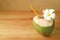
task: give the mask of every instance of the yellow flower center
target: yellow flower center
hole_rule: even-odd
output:
[[[50,13],[46,14],[49,16],[50,16]]]

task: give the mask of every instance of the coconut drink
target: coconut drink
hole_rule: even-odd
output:
[[[52,32],[54,28],[55,23],[54,18],[55,20],[55,13],[52,13],[55,11],[52,9],[46,9],[44,10],[43,11],[43,15],[39,17],[40,16],[34,16],[33,19],[33,25],[36,30],[41,34],[45,36],[49,36]]]

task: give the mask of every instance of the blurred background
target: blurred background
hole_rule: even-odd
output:
[[[41,10],[47,8],[52,8],[58,11],[60,11],[60,0],[0,0],[0,11],[14,11],[27,10],[31,10],[29,7],[29,6],[31,3],[36,10]]]
[[[60,40],[60,0],[0,0],[0,40]],[[56,14],[55,25],[55,29],[52,34],[52,36],[48,37],[44,37],[39,34],[34,28],[32,24],[32,20],[34,16],[35,16],[31,10],[31,8],[29,7],[32,3],[33,8],[34,8],[38,11],[37,15],[39,12],[39,15],[43,14],[39,11],[47,8],[55,9],[57,11]],[[30,34],[30,35],[29,36],[29,34]]]

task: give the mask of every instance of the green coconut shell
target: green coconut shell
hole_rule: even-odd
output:
[[[49,36],[52,32],[54,28],[54,23],[55,23],[54,21],[52,25],[47,27],[43,27],[39,25],[33,21],[33,25],[36,30],[41,34],[45,36]]]

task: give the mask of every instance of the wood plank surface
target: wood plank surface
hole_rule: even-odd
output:
[[[13,12],[9,12],[5,11],[7,12],[0,12],[0,40],[60,40],[60,12],[56,12],[55,26],[55,28],[51,35],[52,36],[46,37],[45,37],[39,34],[34,28],[32,24],[32,20],[34,16],[34,15],[32,11],[19,11]],[[41,12],[37,12],[40,14],[41,16]]]

